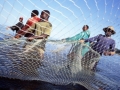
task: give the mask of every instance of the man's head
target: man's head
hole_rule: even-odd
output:
[[[82,29],[84,30],[82,31],[85,31],[89,29],[89,26],[88,25],[84,25]]]
[[[31,13],[31,17],[38,16],[39,15],[39,11],[37,10],[33,10]]]
[[[40,18],[43,20],[48,20],[50,16],[50,12],[47,10],[43,10],[41,13]]]
[[[103,32],[104,31],[106,36],[109,37],[114,34],[116,33],[113,27],[111,26],[107,26],[109,27],[103,28]]]
[[[21,23],[23,21],[23,17],[20,17],[19,20]]]

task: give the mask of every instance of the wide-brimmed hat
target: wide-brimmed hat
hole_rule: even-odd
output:
[[[111,26],[107,26],[109,27],[103,28],[104,33],[105,32],[108,30],[112,30],[112,34],[115,34],[116,33],[113,27]]]

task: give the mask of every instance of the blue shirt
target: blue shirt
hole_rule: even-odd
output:
[[[113,39],[109,38],[104,35],[99,34],[99,35],[96,36],[92,38],[86,39],[85,38],[85,42],[91,42],[89,43],[94,42],[96,43],[92,46],[92,49],[96,51],[97,51],[101,56],[103,52],[106,51],[115,51],[115,41]]]

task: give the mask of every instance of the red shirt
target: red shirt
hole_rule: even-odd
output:
[[[18,35],[25,35],[27,33],[27,29],[35,23],[41,20],[40,19],[38,16],[34,16],[34,17],[29,18],[25,25],[17,34]]]

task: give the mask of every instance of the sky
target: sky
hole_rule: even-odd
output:
[[[49,20],[52,24],[53,27],[52,30],[50,37],[56,39],[61,39],[74,36],[75,35],[81,32],[82,30],[83,25],[88,25],[91,33],[91,37],[95,36],[99,34],[104,34],[103,29],[105,27],[109,26],[113,26],[116,32],[116,34],[111,38],[115,39],[116,43],[116,47],[120,48],[120,35],[119,37],[120,29],[119,31],[120,25],[120,0],[0,0],[0,25],[5,26],[11,26],[16,24],[17,23],[20,16],[24,17],[24,25],[28,19],[29,17],[30,19],[31,11],[35,9],[39,11],[39,17],[42,10],[49,10],[51,14]],[[1,27],[0,26],[0,31],[4,33],[4,32],[11,33],[11,31],[6,31]]]

